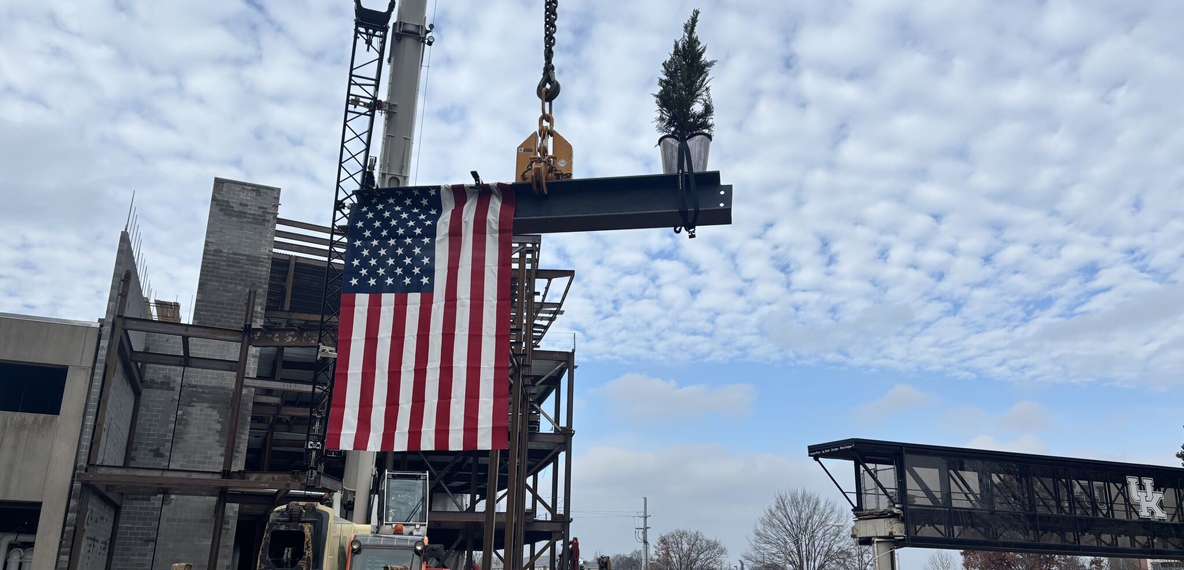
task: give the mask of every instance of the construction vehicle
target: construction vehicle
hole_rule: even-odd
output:
[[[332,508],[318,502],[296,501],[276,508],[270,513],[264,533],[257,565],[258,570],[428,570],[427,560],[443,558],[443,549],[438,545],[429,545],[426,534],[428,507],[428,478],[426,473],[386,473],[380,497],[382,514],[377,524],[355,523],[337,514]]]

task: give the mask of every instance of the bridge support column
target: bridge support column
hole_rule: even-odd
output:
[[[873,566],[875,570],[897,570],[895,554],[895,540],[890,538],[877,538],[873,540],[873,548],[874,562]]]

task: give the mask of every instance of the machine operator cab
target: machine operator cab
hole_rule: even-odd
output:
[[[257,566],[258,570],[428,570],[425,564],[425,549],[428,558],[443,559],[445,553],[439,545],[428,545],[426,534],[428,518],[428,481],[426,473],[385,473],[380,495],[380,516],[376,526],[355,523],[336,515],[332,509],[316,502],[294,502],[274,509],[268,518]]]
[[[374,534],[371,525],[353,523],[334,514],[331,509],[314,502],[294,502],[274,509],[270,514],[260,551],[257,569],[262,570],[426,570],[423,560],[426,538],[418,536],[395,534]]]

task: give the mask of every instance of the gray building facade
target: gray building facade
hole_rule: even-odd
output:
[[[94,361],[99,329],[96,323],[0,314],[0,556],[31,562],[34,570],[51,570],[59,544],[66,505]]]

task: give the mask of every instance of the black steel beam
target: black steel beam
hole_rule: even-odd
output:
[[[679,209],[678,176],[671,174],[597,178],[578,178],[547,182],[548,195],[535,195],[530,185],[525,183],[513,183],[517,202],[514,220],[514,233],[519,234],[556,233],[630,229],[669,228],[682,225]],[[731,224],[732,186],[721,184],[719,171],[695,173],[696,191],[700,207],[698,226],[726,225]],[[430,187],[419,186],[400,189],[405,190]]]
[[[237,371],[238,360],[229,360],[192,357],[187,358],[181,355],[173,355],[141,351],[133,351],[131,357],[132,361],[136,363],[151,364],[195,368],[209,370],[233,372]]]
[[[273,328],[271,329],[257,329],[252,331],[250,345],[257,347],[317,347],[318,333],[317,328]]]
[[[127,317],[124,321],[124,328],[129,331],[133,331],[166,335],[178,336],[228,342],[237,342],[241,340],[242,330],[211,327],[196,325]]]

